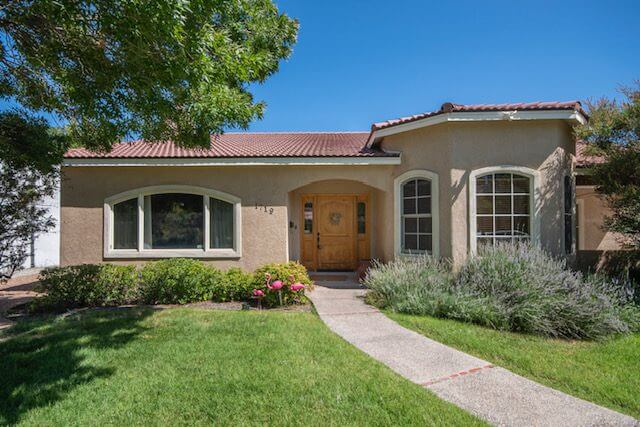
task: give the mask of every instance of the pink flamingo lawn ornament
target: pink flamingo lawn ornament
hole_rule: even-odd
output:
[[[258,309],[262,309],[261,303],[262,299],[265,295],[264,291],[260,289],[254,289],[252,294],[253,294],[254,299],[256,299],[258,303]]]
[[[270,283],[271,277],[272,276],[268,273],[265,274],[265,279],[267,288],[271,291],[277,292],[278,293],[279,303],[281,307],[282,305],[282,296],[281,291],[283,286],[283,282],[279,280],[277,280],[272,283]]]
[[[305,288],[305,287],[306,286],[299,282],[294,281],[296,280],[294,275],[290,275],[288,279],[289,281],[289,286],[291,291],[296,292],[301,290]]]
[[[290,286],[290,288],[293,292],[297,292],[301,290],[305,289],[305,285],[301,283],[297,282]]]
[[[289,286],[290,290],[296,294],[296,301],[300,303],[300,300],[298,292],[304,289],[305,289],[305,285],[299,282],[295,282],[295,278],[292,274],[289,277]]]
[[[272,283],[273,284],[268,285],[268,288],[271,290],[277,291],[282,289],[283,285],[283,282],[279,280],[277,280]]]

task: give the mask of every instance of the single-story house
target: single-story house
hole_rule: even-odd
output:
[[[607,210],[588,180],[580,181],[589,160],[576,145],[572,127],[588,119],[578,101],[478,105],[443,104],[437,111],[377,123],[367,132],[310,132],[228,133],[212,136],[209,149],[183,149],[170,142],[126,142],[115,145],[110,153],[97,153],[75,148],[66,153],[61,186],[61,265],[106,262],[134,262],[171,257],[196,257],[220,267],[236,266],[249,270],[269,262],[298,260],[312,270],[351,270],[367,259],[390,260],[401,254],[428,253],[460,263],[480,246],[502,241],[532,240],[553,254],[575,258],[582,251],[591,255],[617,248],[615,239],[600,228]]]

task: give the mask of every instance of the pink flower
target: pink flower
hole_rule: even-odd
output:
[[[273,284],[267,285],[270,290],[280,290],[283,286],[283,282],[279,280],[277,280],[272,283]]]
[[[301,283],[298,282],[290,286],[291,291],[296,292],[305,289],[305,285]]]
[[[263,297],[265,295],[264,291],[263,291],[259,289],[254,289],[253,292],[253,296],[258,297]]]

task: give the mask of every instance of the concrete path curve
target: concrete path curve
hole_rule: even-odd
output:
[[[408,379],[430,390],[440,397],[495,425],[508,426],[640,426],[640,422],[630,417],[574,397],[542,385],[487,362],[442,344],[402,327],[363,301],[364,291],[353,281],[350,285],[339,282],[332,282],[330,276],[323,275],[324,280],[315,282],[318,286],[309,295],[321,319],[336,333],[355,346]]]

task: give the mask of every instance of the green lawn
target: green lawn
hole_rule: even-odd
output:
[[[567,393],[599,404],[635,417],[640,419],[640,334],[630,335],[599,342],[567,341],[498,331],[478,326],[454,321],[386,312],[388,316],[402,325],[433,339],[489,361],[519,374]]]
[[[184,308],[158,311],[143,308],[117,311],[93,311],[65,319],[32,321],[20,324],[8,332],[13,335],[0,344],[0,424],[49,425],[185,425],[247,425],[266,424],[291,425],[474,425],[482,423],[467,413],[439,399],[429,392],[405,380],[332,334],[314,314],[295,312],[231,312]]]

